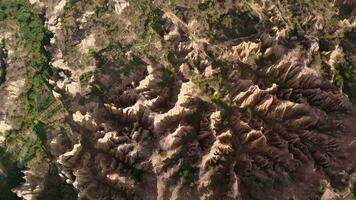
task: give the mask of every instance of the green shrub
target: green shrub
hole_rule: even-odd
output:
[[[69,138],[71,137],[65,136],[65,138],[63,140],[63,145],[68,149],[72,149],[73,147],[73,143],[71,139]]]
[[[268,83],[273,84],[273,83],[277,84],[278,88],[278,90],[282,90],[286,88],[286,82],[282,81],[278,81],[277,77],[275,75],[268,73],[267,75],[266,73],[265,79]]]
[[[171,63],[174,61],[175,57],[175,55],[172,49],[169,49],[167,53],[167,60]]]
[[[179,176],[183,178],[185,180],[190,183],[193,183],[195,178],[192,169],[189,168],[189,169],[182,170],[179,174]]]
[[[138,66],[142,64],[143,63],[141,59],[139,57],[135,56],[134,55],[131,61],[132,64],[136,66]]]
[[[221,102],[222,94],[220,92],[216,92],[216,93],[209,95],[210,100],[214,103],[216,104],[220,104]]]
[[[87,73],[86,73],[80,76],[80,81],[83,82],[88,82],[91,78],[93,76],[93,72],[89,72]]]
[[[144,36],[143,37],[145,41],[149,41],[151,38],[152,33],[153,35],[153,31],[154,29],[153,28],[157,20],[157,15],[153,12],[152,11],[149,15],[146,23],[145,26]]]
[[[173,73],[172,69],[168,68],[164,68],[163,67],[162,72],[161,82],[159,83],[161,87],[165,87],[169,86],[172,82],[171,81],[173,78]]]
[[[336,75],[335,75],[334,79],[337,85],[341,86],[346,81],[348,81],[355,77],[356,73],[356,69],[352,69],[352,67],[345,62],[339,62],[341,63],[337,63],[335,67],[336,71]]]
[[[207,0],[203,3],[199,4],[199,9],[202,10],[207,10],[213,8],[216,3],[216,1],[214,0]]]
[[[42,145],[46,145],[47,141],[47,137],[45,127],[47,126],[44,123],[40,122],[39,122],[33,126],[33,130],[37,137],[38,138],[39,138],[42,143]]]

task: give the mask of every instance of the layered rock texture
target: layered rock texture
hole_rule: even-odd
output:
[[[356,170],[356,75],[355,42],[356,10],[354,1],[305,1],[260,0],[152,1],[98,0],[87,1],[51,0],[39,0],[30,3],[44,14],[48,30],[54,34],[46,48],[52,59],[50,63],[53,73],[48,80],[48,85],[58,105],[63,106],[63,112],[50,121],[58,128],[47,129],[48,139],[46,146],[61,179],[74,187],[80,200],[119,200],[123,199],[152,200],[261,200],[356,199],[355,182]],[[47,188],[46,181],[27,181],[15,189],[16,193],[26,199],[49,199],[50,195],[43,195]],[[74,145],[69,147],[64,145],[68,138]],[[5,61],[0,63],[0,67],[12,64]]]

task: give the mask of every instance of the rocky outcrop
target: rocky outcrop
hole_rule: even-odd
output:
[[[330,189],[339,186],[343,175],[353,173],[355,161],[354,148],[350,143],[355,137],[350,127],[348,114],[356,108],[342,86],[350,84],[352,74],[340,67],[340,62],[350,63],[351,51],[346,44],[351,38],[342,41],[341,37],[354,26],[351,16],[336,20],[341,27],[338,31],[327,23],[331,20],[330,13],[321,13],[320,6],[337,15],[334,5],[304,1],[303,5],[295,2],[259,1],[215,1],[170,3],[159,1],[144,4],[136,2],[116,0],[103,4],[61,1],[42,6],[46,14],[48,27],[54,34],[49,48],[53,57],[51,64],[55,72],[49,83],[57,99],[63,102],[66,112],[64,120],[69,125],[75,145],[71,150],[61,147],[64,137],[61,129],[56,130],[49,143],[62,179],[75,187],[79,199],[122,199],[173,200],[196,199],[210,200],[223,199],[311,199],[316,197],[320,181],[326,181]],[[341,84],[335,78],[341,76],[345,78],[345,84]],[[26,190],[17,192],[24,196]],[[29,193],[35,193],[32,187]]]

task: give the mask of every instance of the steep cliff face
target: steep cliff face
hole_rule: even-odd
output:
[[[207,0],[202,2],[180,1],[141,1],[107,0],[75,1],[63,0],[31,1],[32,6],[42,11],[46,21],[45,26],[54,34],[46,48],[51,56],[50,66],[54,73],[45,80],[55,100],[38,119],[45,124],[54,124],[57,128],[48,128],[46,147],[52,159],[48,172],[54,167],[63,181],[74,186],[79,199],[118,199],[177,200],[194,199],[211,200],[230,199],[257,200],[354,198],[356,153],[355,130],[355,40],[355,4],[351,1],[258,1]],[[45,176],[38,176],[38,182],[25,178],[27,182],[13,190],[25,199],[49,199],[51,194],[45,191],[51,187]],[[51,116],[51,112],[58,107],[62,110]],[[31,169],[25,172],[26,177],[36,170]]]

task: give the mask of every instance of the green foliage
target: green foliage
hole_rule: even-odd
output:
[[[146,21],[144,35],[143,37],[145,41],[150,41],[152,35],[154,30],[153,28],[155,25],[157,21],[158,14],[154,12],[150,12],[148,16],[147,23]]]
[[[89,54],[90,54],[95,58],[97,65],[101,67],[105,65],[109,62],[109,60],[106,56],[101,53],[103,52],[96,52],[95,49],[89,49]]]
[[[334,77],[336,84],[340,86],[343,85],[344,82],[352,79],[356,74],[356,69],[352,69],[351,65],[350,67],[346,62],[339,62],[341,63],[337,63],[335,67],[336,71],[335,77]]]
[[[19,196],[18,198],[14,193],[12,193],[11,189],[17,186],[22,182],[24,181],[22,178],[24,174],[22,173],[20,168],[18,168],[15,164],[7,173],[7,177],[6,175],[5,180],[1,180],[0,178],[0,186],[1,190],[0,195],[0,199],[7,200],[20,200]]]
[[[105,86],[99,83],[96,83],[92,84],[92,91],[97,94],[103,94],[107,89]]]
[[[41,72],[44,77],[48,77],[51,73],[50,67],[48,67],[49,57],[44,48],[45,45],[49,44],[52,35],[49,31],[45,29],[44,24],[44,18],[31,8],[31,6],[28,1],[24,0],[0,0],[0,21],[12,21],[16,23],[19,27],[26,45],[26,47],[30,49],[28,58],[31,59],[27,60],[28,64]]]
[[[73,143],[71,139],[67,136],[65,136],[65,138],[63,140],[63,145],[68,149],[72,149],[73,147]]]
[[[49,195],[52,200],[77,200],[77,195],[75,191],[73,186],[68,184],[62,184],[54,186],[53,184],[50,188],[47,189],[48,196]]]
[[[26,83],[26,92],[20,97],[22,102],[23,110],[27,113],[26,116],[25,121],[29,126],[33,125],[38,122],[37,121],[40,114],[41,113],[53,103],[55,99],[49,89],[47,88],[45,79],[39,74],[37,74],[34,76],[29,78]]]
[[[330,66],[325,62],[323,61],[321,66],[322,74],[323,77],[329,80],[331,80],[331,74],[332,76]]]
[[[45,127],[47,125],[43,124],[45,123],[39,122],[33,126],[33,130],[35,133],[37,137],[38,138],[39,138],[42,143],[42,145],[45,145],[47,142],[47,137]]]
[[[183,178],[186,181],[190,183],[193,183],[195,178],[194,175],[194,174],[191,168],[183,170],[179,173],[179,176]]]
[[[351,192],[350,197],[351,195],[350,200],[356,200],[356,183],[354,183],[352,189],[351,187]]]
[[[200,4],[199,5],[199,9],[202,10],[207,10],[213,8],[215,6],[216,2],[215,0],[206,0],[206,1]]]
[[[217,77],[217,80],[219,88],[221,88],[224,81],[224,77],[223,76],[219,74]]]
[[[24,44],[24,51],[19,51],[17,59],[22,59],[30,68],[26,83],[25,89],[23,93],[20,97],[21,103],[21,108],[25,118],[22,122],[22,130],[14,130],[6,133],[7,149],[11,158],[15,165],[20,164],[22,165],[44,151],[43,145],[46,140],[46,135],[44,129],[44,124],[39,122],[39,115],[52,103],[54,99],[51,92],[47,86],[47,80],[52,73],[51,69],[48,65],[50,58],[44,47],[49,44],[52,35],[44,26],[44,18],[36,11],[35,11],[27,0],[0,0],[0,23],[13,25],[18,28],[18,32],[20,36],[18,43]],[[22,174],[19,168],[9,167],[12,164],[6,163],[6,165],[10,170],[4,185],[0,185],[1,190],[0,199],[19,199],[10,190],[17,185],[22,181]],[[32,130],[37,137],[28,137],[23,134],[28,129]]]
[[[324,188],[322,185],[318,187],[316,192],[316,196],[320,199],[323,194],[325,190],[325,186]]]
[[[214,190],[217,186],[218,185],[217,181],[215,181],[214,177],[212,177],[209,182],[209,185],[208,186],[210,190]]]
[[[60,188],[60,192],[62,197],[63,195],[63,200],[75,200],[77,199],[77,195],[75,191],[74,192],[74,187],[71,185],[67,184],[63,184]]]
[[[216,30],[212,30],[209,35],[209,38],[214,41],[215,39],[216,41],[217,35],[217,31]]]
[[[169,86],[170,83],[171,85],[171,81],[173,77],[173,73],[172,69],[168,68],[164,68],[161,70],[162,74],[160,85],[163,87]]]
[[[169,49],[167,53],[167,59],[171,64],[173,62],[176,57],[172,49]]]
[[[60,177],[59,177],[57,168],[54,164],[50,164],[49,167],[48,173],[45,178],[44,189],[40,196],[39,195],[38,199],[59,200],[75,200],[77,199],[77,195],[73,185],[63,182]]]
[[[138,66],[142,64],[142,60],[138,57],[137,56],[133,56],[132,61],[131,59],[131,63],[135,66]]]
[[[5,80],[5,71],[6,73],[5,68],[3,65],[2,66],[0,62],[0,86]]]
[[[87,73],[86,73],[80,76],[80,81],[83,82],[88,82],[91,78],[93,76],[93,72],[89,72]]]
[[[10,156],[4,147],[0,146],[0,164],[5,163],[11,162],[11,158]]]
[[[6,56],[3,50],[4,47],[3,42],[0,41],[0,86],[5,80],[6,72],[6,68],[4,60],[4,56],[5,58]]]
[[[147,15],[150,11],[151,7],[154,2],[154,0],[129,0],[130,6],[132,6],[137,9],[143,12],[144,15]]]
[[[172,70],[168,68],[164,68],[162,71],[163,79],[169,79],[173,74]]]
[[[282,81],[278,81],[277,77],[275,75],[268,73],[267,75],[266,73],[265,79],[268,83],[273,84],[273,83],[277,84],[279,90],[285,89],[286,87],[286,83]]]
[[[266,74],[266,81],[271,84],[278,82],[277,81],[277,77],[272,74]]]
[[[35,74],[28,79],[26,83],[26,90],[21,98],[23,107],[26,114],[26,121],[30,124],[34,124],[39,113],[45,109],[53,100],[52,94],[48,90],[46,84],[46,80],[52,73],[51,69],[48,65],[49,59],[48,53],[45,51],[44,46],[49,44],[52,34],[44,28],[44,18],[33,9],[28,1],[24,0],[0,0],[0,21],[5,22],[9,21],[10,22],[16,23],[20,30],[24,44],[29,53],[25,58],[27,63],[36,70]]]
[[[335,188],[335,191],[340,192],[344,192],[349,189],[348,188],[348,187],[350,179],[349,175],[345,174],[343,176],[342,174],[339,178],[337,183],[334,188]]]
[[[136,184],[140,182],[140,180],[141,182],[144,174],[144,171],[143,170],[134,168],[131,174],[132,177]]]
[[[107,49],[110,45],[109,43],[104,43],[106,44],[103,44],[101,48],[103,49]],[[112,31],[112,30],[111,29],[111,31]]]
[[[220,104],[221,102],[222,94],[219,92],[215,92],[217,93],[211,94],[210,93],[209,97],[212,102],[216,104]]]

